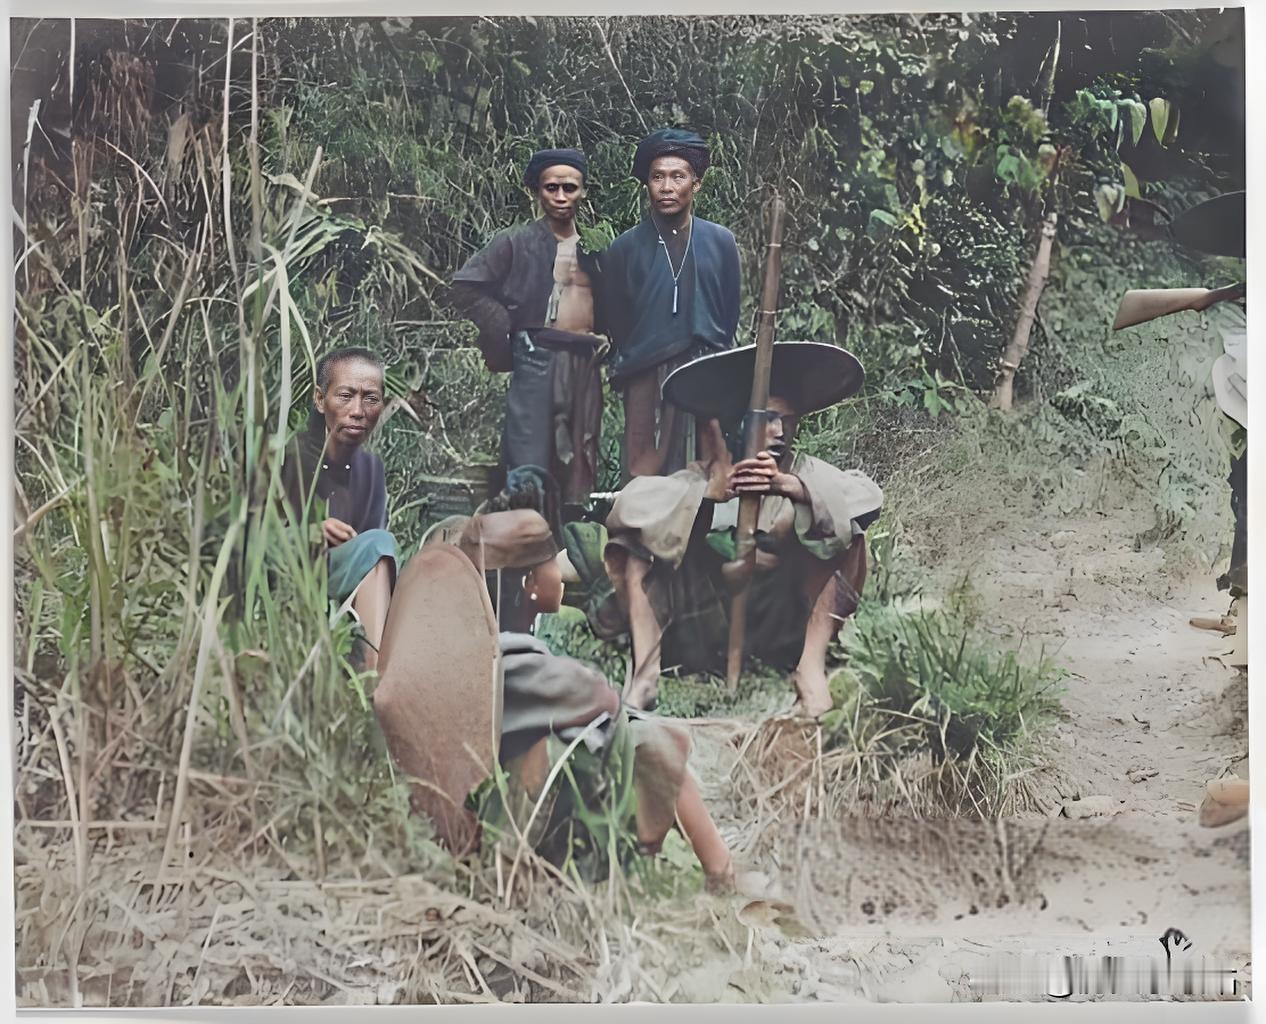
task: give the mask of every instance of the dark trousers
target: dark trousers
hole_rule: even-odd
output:
[[[555,353],[533,345],[521,334],[515,334],[512,343],[513,368],[509,385],[502,443],[502,460],[507,469],[533,464],[549,472],[553,449],[554,417],[553,387]]]
[[[1231,489],[1231,502],[1234,519],[1234,533],[1229,570],[1224,579],[1234,597],[1247,593],[1247,451],[1237,458],[1232,460],[1229,481]]]
[[[508,392],[502,443],[502,461],[506,471],[532,464],[549,472],[558,486],[564,503],[581,504],[587,502],[594,486],[598,468],[602,404],[602,386],[595,354],[550,350],[531,343],[523,334],[515,335],[512,346],[513,367]]]

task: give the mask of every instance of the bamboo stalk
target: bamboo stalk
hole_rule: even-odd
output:
[[[1049,276],[1051,255],[1059,215],[1053,208],[1044,220],[1037,250],[1031,267],[1012,338],[1001,359],[993,396],[990,406],[1007,412],[1013,408],[1013,384],[1015,375],[1028,351],[1038,306]]]
[[[767,246],[766,270],[762,295],[748,417],[745,421],[744,459],[754,458],[764,445],[764,422],[758,414],[764,412],[768,404],[781,265],[781,254],[785,205],[776,192],[770,204],[770,240]],[[746,631],[747,604],[750,591],[750,574],[754,571],[756,554],[755,535],[762,500],[758,494],[744,494],[740,498],[736,536],[737,559],[745,563],[747,575],[741,589],[732,597],[727,655],[726,679],[730,692],[736,691],[741,674]]]

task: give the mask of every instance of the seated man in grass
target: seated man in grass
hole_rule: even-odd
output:
[[[863,375],[859,361],[839,347],[813,343],[775,344],[763,452],[734,464],[717,423],[700,434],[703,459],[672,475],[634,478],[619,494],[606,521],[605,567],[624,628],[631,634],[635,669],[625,701],[639,709],[654,706],[663,659],[692,671],[724,672],[732,580],[737,569],[732,536],[739,495],[753,493],[763,496],[757,530],[757,562],[749,600],[746,651],[778,667],[793,668],[799,710],[815,718],[831,708],[825,663],[827,648],[845,618],[855,611],[866,573],[865,528],[878,516],[882,501],[881,489],[859,470],[841,470],[821,460],[792,452],[798,418],[839,402],[860,389]],[[713,419],[737,428],[750,394],[755,348],[751,346],[700,358],[676,370],[664,383],[664,399],[704,420]],[[609,607],[590,615],[590,622],[618,621]],[[572,564],[592,564],[592,559],[576,557]]]
[[[557,781],[578,815],[591,812],[575,799],[582,790],[602,792],[618,818],[631,815],[630,829],[645,852],[656,852],[676,820],[693,846],[712,890],[733,885],[732,859],[687,768],[691,737],[683,726],[630,712],[602,674],[587,664],[555,654],[531,633],[531,617],[558,611],[563,590],[555,540],[545,519],[532,508],[517,508],[448,519],[429,532],[421,552],[405,567],[391,612],[383,650],[383,678],[374,695],[374,707],[396,761],[415,780],[414,807],[430,816],[442,841],[459,856],[478,844],[478,829],[468,809],[469,793],[482,792],[497,760],[531,805],[546,800],[551,769],[549,739],[561,740],[576,757],[584,754],[600,778],[585,782],[583,769],[573,760],[566,778]],[[508,601],[505,579],[524,595],[516,606],[528,616],[510,633],[496,620],[491,597],[504,609]],[[549,838],[540,820],[523,813],[515,823],[538,848]],[[572,854],[571,842],[556,844],[560,857]]]
[[[329,596],[340,604],[349,599],[363,627],[368,647],[363,664],[367,670],[375,670],[396,571],[396,542],[388,530],[385,478],[382,460],[362,447],[374,429],[384,408],[384,370],[381,362],[369,349],[350,347],[333,350],[317,363],[313,407],[307,427],[292,443],[283,471],[287,496],[299,520],[319,507],[323,548],[328,552]]]

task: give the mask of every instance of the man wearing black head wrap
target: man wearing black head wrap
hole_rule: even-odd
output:
[[[624,392],[624,478],[675,472],[694,454],[688,450],[693,418],[663,401],[659,390],[669,371],[700,355],[732,347],[739,318],[739,254],[733,234],[724,227],[693,216],[693,203],[709,164],[708,144],[694,132],[663,128],[638,143],[631,174],[646,186],[650,210],[640,223],[617,238],[603,258],[603,305],[615,352],[611,381]]]
[[[593,334],[599,328],[594,298],[599,272],[596,257],[582,249],[576,229],[577,210],[586,193],[587,158],[576,149],[548,149],[533,154],[524,171],[523,182],[537,200],[543,215],[532,224],[500,232],[454,275],[450,296],[454,304],[480,328],[479,344],[489,370],[511,373],[502,443],[502,462],[508,471],[527,464],[545,467],[562,486],[565,503],[579,503],[589,498],[596,472],[602,399],[598,365],[606,340]]]

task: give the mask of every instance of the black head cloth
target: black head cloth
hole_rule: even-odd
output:
[[[710,157],[708,145],[702,137],[688,130],[668,128],[653,132],[639,142],[633,159],[632,176],[644,184],[648,181],[650,165],[656,158],[664,156],[677,156],[689,162],[697,177],[702,177],[709,165]]]
[[[588,164],[585,155],[577,149],[562,148],[540,150],[532,156],[525,168],[523,179],[526,186],[534,190],[538,188],[540,176],[547,168],[558,166],[569,166],[579,171],[583,177],[587,177]]]

